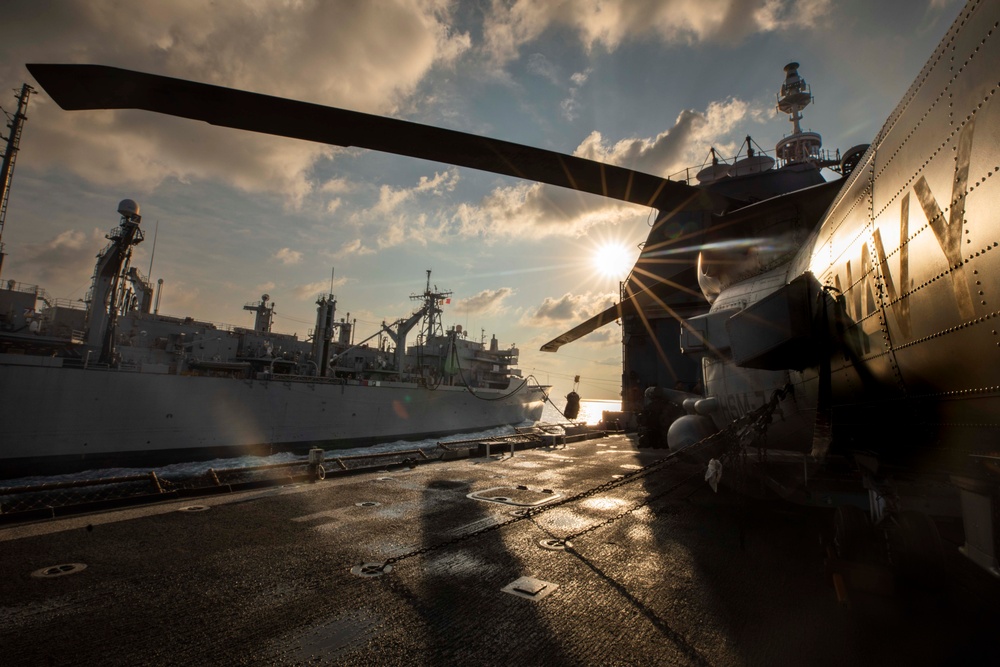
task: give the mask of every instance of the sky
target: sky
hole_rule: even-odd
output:
[[[725,156],[735,155],[747,134],[768,152],[792,127],[773,107],[786,62],[797,61],[816,101],[804,111],[803,128],[822,133],[825,149],[842,150],[871,141],[961,9],[961,0],[504,0],[238,1],[5,0],[0,33],[0,106],[12,113],[29,62],[104,64],[410,120],[605,161],[665,176],[704,164],[711,146]],[[553,354],[537,351],[542,344],[611,305],[649,230],[651,210],[557,188],[422,160],[254,134],[138,111],[62,112],[39,88],[30,101],[2,236],[6,254],[1,279],[42,286],[51,299],[84,299],[105,234],[118,224],[117,204],[124,197],[139,201],[146,238],[135,250],[133,265],[163,283],[160,313],[250,327],[254,316],[242,307],[268,293],[277,306],[273,330],[306,337],[314,326],[316,297],[334,288],[339,316],[357,320],[356,340],[413,311],[430,269],[432,285],[454,293],[443,322],[520,349],[520,368],[563,395],[578,374],[583,398],[616,399],[621,389],[621,328],[613,323]]]

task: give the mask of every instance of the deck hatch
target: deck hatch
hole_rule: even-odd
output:
[[[542,599],[550,594],[558,588],[557,584],[526,576],[518,579],[504,587],[500,591],[533,600],[538,600]]]
[[[31,576],[35,578],[55,578],[80,572],[86,569],[87,565],[83,563],[66,563],[39,569],[31,573]]]
[[[539,491],[521,487],[495,487],[488,489],[467,494],[467,498],[488,502],[492,502],[524,507],[532,507],[542,505],[553,501],[559,498],[560,494],[547,489]]]

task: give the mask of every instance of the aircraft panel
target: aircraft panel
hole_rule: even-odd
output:
[[[907,248],[888,263],[888,276],[897,278],[906,254],[910,285],[895,304],[887,293],[887,311],[895,355],[910,399],[907,417],[918,424],[923,437],[913,438],[911,447],[924,446],[920,454],[910,459],[926,466],[956,470],[967,469],[968,453],[995,451],[996,432],[1000,425],[1000,385],[997,378],[1000,359],[1000,270],[1000,235],[996,230],[996,203],[1000,194],[1000,102],[996,99],[1000,86],[995,64],[1000,60],[1000,7],[995,3],[971,3],[955,23],[963,27],[958,38],[949,33],[940,67],[947,65],[949,74],[947,115],[936,119],[938,140],[921,135],[919,140],[939,152],[910,179],[910,184],[886,210],[886,224],[897,205],[901,216],[905,202],[909,204]],[[900,308],[904,295],[909,307]]]
[[[858,235],[854,225],[847,224],[852,229],[852,233],[846,233],[844,225],[857,219],[859,215],[865,218],[870,205],[868,195],[868,185],[867,178],[858,178],[845,185],[846,191],[831,211],[818,234],[816,248],[813,253],[810,268],[816,275],[820,275],[836,266],[843,254],[852,246]],[[868,162],[858,165],[855,174],[868,171]]]
[[[826,268],[814,266],[810,267],[821,283],[834,286],[844,296],[846,313],[852,321],[859,322],[870,309],[864,292],[869,285],[864,281],[870,278],[870,261],[866,259],[868,254],[867,247],[870,230],[869,220],[870,200],[867,182],[859,178],[851,186],[856,192],[849,198],[842,199],[841,205],[845,206],[850,202],[843,218],[844,223],[831,230],[826,224],[820,234],[827,237],[825,243],[829,249],[830,265]]]

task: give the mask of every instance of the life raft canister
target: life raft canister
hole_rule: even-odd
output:
[[[566,396],[567,403],[564,412],[564,416],[568,419],[572,420],[577,418],[580,410],[580,397],[574,390]]]

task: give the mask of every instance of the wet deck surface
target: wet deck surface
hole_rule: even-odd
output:
[[[515,506],[469,499],[468,493],[521,485],[571,496],[664,456],[662,452],[636,451],[630,438],[619,436],[552,449],[525,451],[506,459],[466,459],[337,478],[318,483],[163,504],[0,529],[0,639],[4,665],[275,664],[442,665],[710,665],[987,664],[997,659],[1000,584],[951,551],[948,589],[938,594],[902,587],[892,598],[851,591],[849,606],[837,602],[819,541],[823,513],[712,492],[696,478],[634,512],[575,539],[573,551],[548,551],[538,541],[580,532],[674,486],[697,469],[671,464],[646,478],[396,563],[392,572],[374,579],[352,575],[352,566],[443,542],[510,518]],[[500,590],[523,576],[549,583],[533,600]],[[53,578],[33,578],[32,571],[65,563],[86,563],[86,570]],[[211,508],[200,512],[177,511],[195,504]]]

